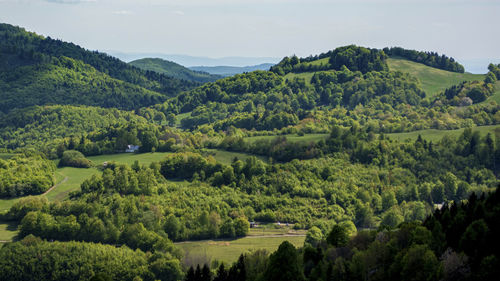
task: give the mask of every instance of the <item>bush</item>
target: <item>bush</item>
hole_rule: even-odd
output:
[[[82,153],[78,151],[73,150],[69,150],[64,152],[62,157],[59,163],[59,166],[65,166],[81,168],[89,168],[93,166],[93,165],[92,161],[86,159]]]

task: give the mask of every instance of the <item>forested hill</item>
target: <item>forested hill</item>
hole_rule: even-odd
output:
[[[360,71],[364,73],[371,71],[378,71],[389,70],[386,61],[387,55],[379,50],[360,47],[353,45],[340,47],[326,53],[315,56],[311,56],[307,58],[299,58],[296,56],[286,57],[279,63],[271,68],[271,71],[278,74],[297,73],[327,70],[342,70],[342,67],[346,67],[352,71]]]
[[[148,71],[152,71],[169,76],[174,78],[197,82],[204,83],[208,82],[212,82],[218,79],[222,78],[222,76],[209,74],[210,73],[199,71],[194,71],[181,65],[174,62],[169,61],[158,58],[145,58],[131,61],[129,64],[144,70]]]
[[[176,79],[154,72],[142,70],[102,53],[88,51],[74,44],[43,37],[36,34],[28,32],[21,28],[6,24],[0,24],[0,89],[1,95],[0,111],[6,112],[13,108],[18,108],[32,105],[51,104],[79,104],[130,109],[154,104],[176,95],[180,92],[197,86],[199,83]]]
[[[273,130],[298,129],[308,132],[327,132],[331,124],[350,124],[369,125],[371,131],[387,133],[404,132],[426,129],[456,129],[466,127],[468,122],[472,125],[492,125],[498,122],[495,115],[499,108],[497,104],[483,103],[495,93],[497,76],[492,72],[485,76],[475,76],[439,70],[441,75],[434,75],[436,69],[419,63],[410,63],[421,66],[417,72],[403,67],[393,68],[395,59],[389,59],[384,51],[350,45],[333,50],[317,56],[304,58],[286,57],[268,71],[258,71],[241,74],[211,82],[170,99],[165,103],[153,107],[166,115],[172,114],[183,114],[180,121],[182,128],[193,129],[205,126],[221,132],[233,127],[248,130]],[[463,81],[471,81],[451,89],[447,88]],[[461,106],[460,110],[446,105]],[[447,74],[456,74],[452,78]]]

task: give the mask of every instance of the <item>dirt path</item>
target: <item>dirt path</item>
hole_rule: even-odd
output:
[[[307,235],[303,234],[273,234],[275,235],[269,234],[271,235],[249,235],[242,237],[241,237],[234,239],[217,239],[197,240],[184,241],[178,242],[173,243],[176,244],[182,244],[186,243],[203,242],[213,242],[211,241],[217,242],[224,241],[228,241],[246,238],[270,238],[289,237],[304,237]]]
[[[45,192],[41,195],[45,195],[47,194],[55,188],[61,184],[65,183],[68,179],[67,175],[63,180],[50,188]]]

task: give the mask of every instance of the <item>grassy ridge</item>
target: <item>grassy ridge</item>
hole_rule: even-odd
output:
[[[387,62],[391,71],[399,71],[408,73],[417,78],[421,81],[422,88],[426,92],[428,97],[432,97],[450,87],[464,81],[473,81],[484,80],[485,76],[482,74],[458,73],[442,70],[404,59],[388,58]]]

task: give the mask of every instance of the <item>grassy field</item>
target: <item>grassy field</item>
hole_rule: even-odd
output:
[[[422,84],[422,88],[426,91],[428,97],[432,97],[443,91],[453,85],[458,84],[463,81],[484,80],[485,75],[481,74],[459,73],[451,72],[434,68],[418,63],[403,59],[389,58],[387,62],[389,66],[390,70],[409,73],[420,80]]]
[[[315,72],[306,72],[302,73],[289,73],[284,76],[285,79],[291,80],[295,78],[303,78],[308,86],[309,85],[310,85],[311,80]]]
[[[322,59],[311,61],[313,62],[305,62],[302,64],[307,65],[315,65],[313,66],[320,65],[325,65],[329,64],[329,61],[330,57],[327,57]]]
[[[153,162],[157,162],[165,158],[168,154],[172,154],[168,152],[158,152],[154,153],[140,153],[142,154],[125,153],[105,155],[93,156],[87,158],[95,163],[94,164],[100,165],[104,162],[108,161],[114,161],[119,163],[131,165],[137,160],[142,165],[148,165]]]
[[[17,222],[6,222],[0,221],[0,242],[5,241],[11,241],[14,239],[18,232],[17,230],[18,226]]]
[[[443,130],[429,129],[427,130],[423,130],[405,133],[398,133],[386,134],[387,137],[400,141],[408,140],[408,139],[413,141],[417,139],[419,134],[424,139],[435,142],[440,140],[446,135],[454,136],[455,137],[461,134],[465,129],[449,130]],[[486,135],[489,132],[493,134],[495,129],[500,127],[500,125],[493,125],[489,126],[481,126],[472,128],[473,131],[479,131],[482,136]]]
[[[274,252],[282,242],[287,240],[297,247],[302,247],[305,239],[305,231],[293,231],[288,228],[278,229],[262,229],[259,228],[255,229],[250,229],[250,234],[246,237],[237,239],[221,240],[210,240],[183,242],[175,244],[184,251],[185,258],[193,263],[197,261],[206,262],[213,260],[217,260],[229,263],[236,261],[241,254],[251,250],[264,249],[270,252]]]
[[[296,134],[291,134],[287,135],[282,135],[286,137],[288,141],[293,142],[299,142],[299,141],[303,142],[318,141],[322,139],[326,139],[329,135],[330,134],[306,134],[303,136],[299,136]],[[266,139],[271,140],[277,137],[276,135],[272,135],[268,136],[259,136],[249,137],[245,138],[245,140],[251,143],[252,143],[258,140]]]

